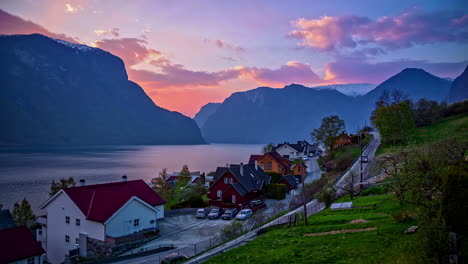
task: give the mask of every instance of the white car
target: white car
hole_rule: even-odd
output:
[[[310,159],[306,156],[302,156],[304,157],[302,158],[305,162],[306,161]]]
[[[241,210],[237,215],[236,218],[238,220],[245,220],[249,218],[252,214],[252,210],[250,209],[245,209]]]

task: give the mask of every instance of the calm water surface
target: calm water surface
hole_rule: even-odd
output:
[[[12,209],[14,203],[26,198],[37,212],[40,205],[47,199],[51,181],[66,177],[74,177],[77,183],[80,179],[86,179],[87,184],[103,183],[113,181],[120,181],[122,175],[127,175],[129,180],[142,179],[149,183],[151,178],[156,177],[162,168],[167,168],[169,173],[180,170],[185,163],[191,171],[200,171],[205,172],[214,171],[217,166],[224,166],[228,163],[248,162],[250,154],[260,154],[261,145],[210,144],[212,145],[154,146],[105,146],[56,148],[44,150],[21,148],[0,148],[0,203],[4,205],[4,209]]]

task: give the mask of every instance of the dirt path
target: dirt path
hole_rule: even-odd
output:
[[[362,232],[375,230],[378,228],[374,227],[371,227],[373,228],[354,229],[336,230],[327,232],[313,233],[303,235],[305,236],[318,236],[334,234],[352,233],[358,232]]]

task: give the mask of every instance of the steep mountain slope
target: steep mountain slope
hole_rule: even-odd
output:
[[[274,89],[266,87],[262,87],[245,92],[235,93],[225,100],[215,113],[206,122],[202,129],[203,134],[209,142],[238,143],[258,143],[305,139],[309,140],[312,129],[320,125],[321,119],[325,116],[333,114],[339,114],[349,122],[357,121],[353,114],[348,111],[355,103],[355,99],[333,90],[316,90],[294,84],[281,89]]]
[[[364,95],[371,91],[377,87],[377,84],[365,83],[353,83],[349,84],[338,84],[322,86],[311,87],[311,88],[319,90],[328,89],[330,89],[338,91],[346,95],[353,96],[355,97],[358,96]]]
[[[168,111],[155,105],[138,85],[128,80],[123,61],[119,58],[103,50],[52,39],[38,34],[26,35],[0,36],[0,82],[3,86],[0,90],[0,144],[199,144],[204,142],[199,129],[193,120],[178,113]]]
[[[208,118],[215,113],[221,104],[222,103],[209,103],[205,105],[200,109],[200,110],[195,116],[193,119],[195,120],[199,127],[202,127]]]
[[[345,120],[347,132],[354,132],[357,127],[369,122],[370,113],[374,108],[375,102],[384,90],[400,89],[407,93],[413,101],[422,98],[441,101],[446,99],[451,84],[449,80],[439,78],[419,69],[405,69],[400,73],[390,78],[363,96],[348,96],[333,89],[316,89],[294,84],[281,89],[274,89],[266,87],[262,87],[249,91],[236,93],[227,98],[214,114],[208,119],[202,128],[203,135],[209,142],[230,143],[261,143],[299,140],[304,139],[310,140],[310,132],[315,128],[319,127],[323,117],[337,114]]]
[[[462,101],[468,99],[468,66],[467,66],[462,74],[454,80],[448,96],[448,102],[451,103]]]

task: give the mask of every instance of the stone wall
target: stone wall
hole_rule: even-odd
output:
[[[116,245],[103,241],[91,238],[88,237],[87,242],[87,252],[86,257],[92,259],[99,259],[112,257],[120,255],[130,250],[134,249],[143,245],[150,241],[158,237],[156,236],[152,236],[150,237],[145,237],[141,239],[136,240],[125,243],[117,244]]]

